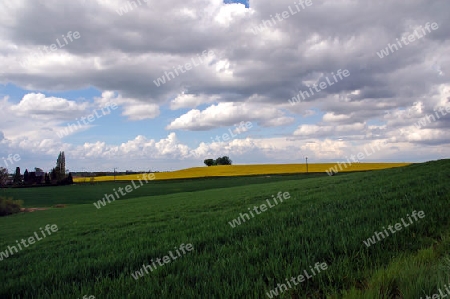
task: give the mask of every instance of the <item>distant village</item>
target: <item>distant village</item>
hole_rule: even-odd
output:
[[[128,170],[119,172],[114,169],[114,171],[100,172],[85,171],[79,172],[70,172],[66,169],[65,156],[64,151],[61,151],[57,159],[56,165],[50,172],[46,172],[36,166],[32,172],[27,169],[22,173],[20,167],[16,167],[15,172],[9,174],[7,169],[3,167],[0,167],[0,187],[27,187],[50,186],[64,185],[73,184],[73,177],[84,178],[91,178],[99,176],[115,176],[113,177],[124,175],[145,173],[146,172],[150,173],[161,172],[159,171],[136,171]],[[18,163],[21,160],[19,155],[11,155],[7,158],[2,160]],[[84,182],[88,182],[86,179]]]
[[[26,187],[46,185],[62,185],[73,184],[73,179],[71,173],[66,174],[65,161],[65,157],[64,152],[60,152],[57,161],[56,166],[49,173],[45,172],[40,168],[35,167],[34,171],[30,171],[29,172],[27,168],[22,175],[20,167],[16,167],[14,174],[9,174],[5,168],[0,169],[3,171],[0,174],[0,185],[7,187]]]

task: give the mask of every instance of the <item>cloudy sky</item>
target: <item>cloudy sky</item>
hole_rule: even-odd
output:
[[[16,166],[31,169],[38,167],[48,170],[55,165],[59,151],[65,151],[67,168],[73,171],[94,170],[171,170],[203,165],[203,159],[227,155],[237,164],[272,163],[302,163],[307,156],[310,163],[341,161],[379,143],[387,143],[383,149],[365,157],[364,161],[418,162],[449,157],[450,129],[450,74],[450,2],[446,0],[399,0],[395,1],[319,0],[304,1],[276,0],[225,1],[221,0],[135,0],[1,0],[0,6],[0,165],[13,172]],[[7,155],[20,155],[20,161],[6,161]]]

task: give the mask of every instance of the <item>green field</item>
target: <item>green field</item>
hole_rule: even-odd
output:
[[[289,289],[275,298],[418,298],[433,294],[450,282],[450,159],[397,168],[370,172],[340,174],[330,177],[325,174],[312,176],[300,175],[222,178],[172,181],[155,181],[129,194],[125,200],[117,200],[97,210],[92,204],[121,183],[105,183],[58,187],[0,190],[4,194],[23,199],[26,207],[42,207],[68,203],[65,208],[18,214],[0,218],[0,253],[21,239],[30,237],[47,224],[57,224],[59,231],[0,261],[0,298],[82,298],[84,294],[98,298],[269,298],[266,293],[293,276],[297,277],[318,262],[327,264],[327,269]],[[386,226],[395,224],[413,211],[424,211],[425,217],[367,248],[363,242]],[[155,258],[161,258],[184,243],[194,245],[192,251],[136,280],[131,275]],[[290,198],[234,228],[228,223],[250,208],[264,203],[280,191],[290,193]]]
[[[124,181],[118,181],[116,182],[111,182],[76,184],[68,186],[0,189],[0,196],[19,198],[24,200],[24,207],[49,207],[58,204],[91,204],[101,199],[104,195],[113,193],[113,189],[123,188],[131,183]],[[319,174],[301,174],[269,175],[238,177],[204,178],[200,179],[173,179],[175,180],[150,181],[132,192],[120,198],[127,199],[148,196],[164,195],[183,192],[191,192],[210,189],[225,188],[236,186],[244,186],[252,184],[259,184],[289,180],[296,180],[314,177],[324,177],[325,173]],[[346,175],[345,171],[342,175]]]

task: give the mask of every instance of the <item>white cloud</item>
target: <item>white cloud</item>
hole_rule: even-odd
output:
[[[290,124],[295,120],[291,117],[286,117],[284,112],[272,106],[249,103],[237,103],[229,102],[210,106],[202,111],[195,109],[191,110],[177,118],[168,125],[166,129],[173,130],[179,129],[184,130],[205,130],[221,126],[229,126],[244,121],[256,121],[262,126],[276,126]]]
[[[130,120],[139,121],[137,120],[151,119],[156,117],[160,114],[159,105],[152,103],[148,103],[134,99],[128,98],[124,98],[120,95],[115,95],[114,91],[104,91],[100,98],[95,98],[95,102],[99,107],[103,107],[111,103],[115,103],[117,105],[122,107],[123,111],[122,115],[127,117]]]
[[[194,108],[202,104],[210,103],[215,101],[220,97],[216,96],[208,96],[203,94],[201,95],[187,94],[184,92],[180,93],[182,94],[177,95],[177,97],[170,102],[170,109],[175,110],[183,108]]]
[[[34,118],[39,118],[47,120],[58,118],[61,119],[73,119],[75,115],[80,115],[85,112],[89,105],[87,102],[79,103],[61,98],[51,97],[47,97],[43,94],[30,93],[25,95],[17,105],[13,105],[9,108],[18,115],[23,116],[28,116]]]

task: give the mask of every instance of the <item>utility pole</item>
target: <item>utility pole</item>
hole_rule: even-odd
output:
[[[87,172],[86,174],[86,168],[85,167],[81,167],[81,177],[85,177],[84,178],[83,182],[86,182],[86,176]]]
[[[116,166],[114,169],[114,182],[116,182]]]
[[[308,173],[308,159],[306,156],[306,173]]]

